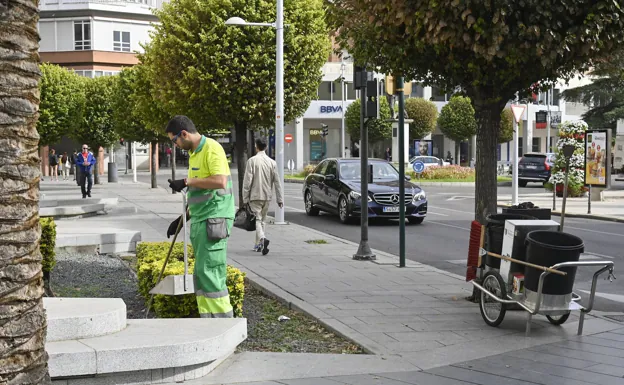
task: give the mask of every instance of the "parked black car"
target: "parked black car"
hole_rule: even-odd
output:
[[[360,159],[346,159],[327,159],[320,163],[312,173],[306,177],[302,190],[304,198],[307,215],[316,216],[321,211],[338,214],[341,222],[348,223],[352,218],[361,216]],[[399,219],[399,173],[389,162],[373,158],[369,162],[373,170],[373,183],[369,183],[368,214],[370,218]],[[407,180],[405,186],[406,217],[412,225],[422,223],[427,213],[427,203],[425,191]]]
[[[554,166],[555,154],[550,153],[546,154],[534,153],[524,154],[518,163],[518,182],[520,187],[526,187],[528,182],[546,183],[550,179],[552,167]]]

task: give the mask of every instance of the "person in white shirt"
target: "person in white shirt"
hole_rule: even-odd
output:
[[[249,204],[251,211],[256,215],[256,237],[254,250],[265,255],[269,252],[268,246],[270,242],[265,233],[265,222],[270,202],[272,198],[272,191],[274,186],[276,193],[276,201],[279,207],[283,207],[283,193],[278,174],[276,162],[266,155],[265,151],[267,144],[264,139],[259,139],[255,140],[256,155],[248,159],[245,172],[243,186],[243,204]]]

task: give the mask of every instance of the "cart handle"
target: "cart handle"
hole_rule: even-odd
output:
[[[534,268],[546,272],[560,275],[564,276],[568,273],[561,271],[557,270],[552,267],[546,267],[519,260],[494,253],[488,251],[487,254],[494,257],[504,260],[520,264]]]
[[[614,261],[579,261],[575,262],[564,262],[551,266],[552,269],[558,269],[566,267],[581,267],[602,266],[602,268],[595,272],[593,276],[589,302],[587,307],[581,307],[581,316],[579,322],[578,335],[582,335],[584,320],[584,315],[592,310],[594,301],[597,282],[597,278],[603,273],[608,270],[611,277],[613,275],[614,265]],[[538,285],[538,289],[535,309],[533,314],[537,314],[540,308],[542,296],[543,283],[545,278],[550,272],[545,270],[540,276]]]

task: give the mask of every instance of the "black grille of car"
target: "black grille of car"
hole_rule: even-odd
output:
[[[392,205],[390,206],[398,205],[400,201],[399,194],[397,193],[378,193],[373,195],[375,202],[382,205]],[[405,203],[408,204],[412,202],[413,196],[412,194],[407,194],[406,192],[405,197]]]

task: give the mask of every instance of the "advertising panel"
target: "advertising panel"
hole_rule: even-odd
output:
[[[610,149],[609,136],[607,130],[587,130],[585,137],[585,185],[590,186],[588,185],[607,188],[610,168]]]

